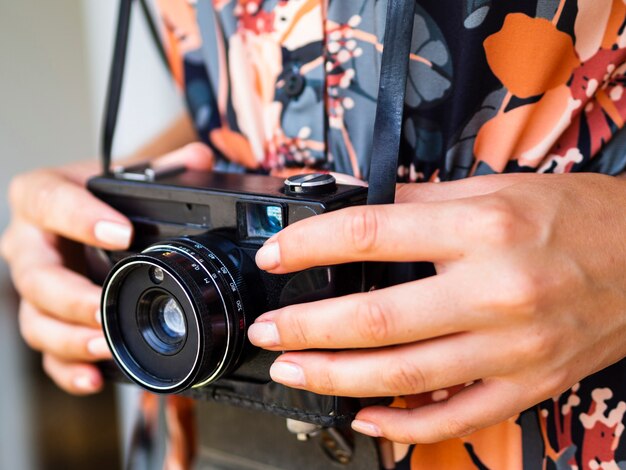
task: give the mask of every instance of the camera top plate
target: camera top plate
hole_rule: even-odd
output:
[[[307,202],[320,204],[328,209],[341,201],[345,206],[346,199],[352,202],[348,205],[364,203],[368,189],[358,186],[336,184],[331,192],[320,194],[289,194],[284,191],[284,179],[264,175],[214,172],[187,170],[173,175],[165,175],[152,181],[103,176],[94,177],[88,181],[88,189],[96,194],[135,197],[184,202],[196,202],[199,195],[218,195],[223,196],[232,195],[240,199],[250,198],[257,200],[269,199],[285,202]]]

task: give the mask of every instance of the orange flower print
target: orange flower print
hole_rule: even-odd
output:
[[[421,444],[410,446],[395,444],[394,449],[396,461],[410,460],[410,470],[451,469],[470,469],[479,468],[516,470],[521,468],[521,428],[517,422],[517,416],[496,425],[482,430],[462,438],[458,438],[430,444]],[[412,409],[443,401],[463,390],[464,384],[447,389],[426,393],[396,398],[391,406]],[[511,442],[513,445],[494,448],[493,442]]]
[[[475,154],[478,159],[485,162],[496,172],[503,172],[509,159],[517,159],[522,166],[536,167],[550,150],[556,141],[571,124],[573,114],[580,107],[581,102],[572,97],[570,89],[563,85],[548,92],[538,102],[515,108],[507,112],[502,112],[488,122],[480,129],[475,144]]]
[[[507,16],[501,31],[487,38],[484,43],[484,47],[489,65],[496,76],[511,93],[520,98],[527,98],[540,95],[567,82],[572,74],[572,70],[580,64],[571,37],[565,33],[558,30],[554,24],[542,18],[531,18],[525,15],[516,13]]]

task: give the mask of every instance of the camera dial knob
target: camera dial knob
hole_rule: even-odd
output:
[[[323,173],[314,173],[312,174],[307,174],[297,175],[287,178],[284,183],[285,190],[286,194],[296,195],[297,194],[316,195],[332,193],[336,188],[336,180],[332,175]]]

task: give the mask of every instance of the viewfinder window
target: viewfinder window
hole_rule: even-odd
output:
[[[283,210],[282,206],[276,205],[260,204],[248,203],[246,206],[246,216],[247,238],[269,238],[283,229],[284,225]]]

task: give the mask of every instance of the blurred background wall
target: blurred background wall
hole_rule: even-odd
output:
[[[93,157],[98,154],[99,133],[117,6],[115,0],[0,0],[0,192],[0,231],[7,226],[9,214],[5,196],[8,183],[13,175],[36,167],[59,165],[71,161]],[[115,396],[110,386],[100,396],[85,398],[72,397],[60,391],[42,374],[40,357],[24,346],[17,329],[17,297],[12,288],[6,266],[0,261],[0,469],[115,468],[120,465]],[[122,155],[130,152],[161,129],[182,110],[179,98],[157,55],[138,10],[133,18],[127,75],[116,141],[116,154]]]

